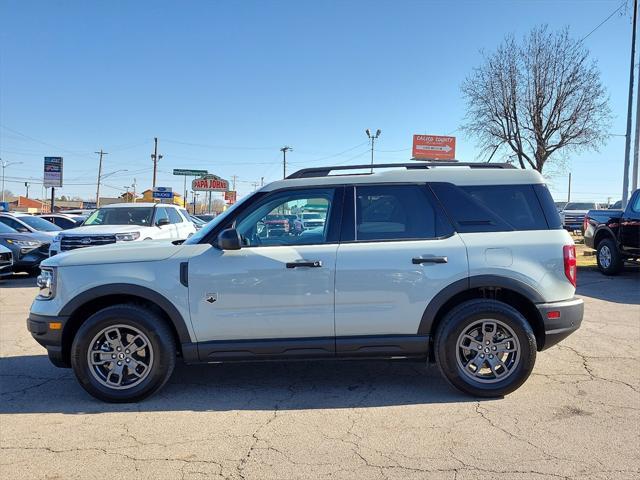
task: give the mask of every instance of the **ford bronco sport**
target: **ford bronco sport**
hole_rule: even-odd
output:
[[[28,328],[56,366],[72,367],[81,385],[94,397],[111,402],[137,401],[160,389],[169,378],[178,357],[187,363],[285,359],[404,358],[436,362],[445,378],[458,389],[476,396],[501,396],[516,390],[532,372],[537,352],[556,344],[580,326],[583,314],[583,301],[574,297],[577,271],[573,241],[563,226],[543,179],[536,171],[516,170],[508,165],[414,163],[303,169],[244,198],[182,244],[135,242],[68,251],[44,261],[38,283],[40,290],[29,315]],[[270,215],[289,215],[302,211],[318,212],[325,221],[319,228],[267,235],[263,226]]]

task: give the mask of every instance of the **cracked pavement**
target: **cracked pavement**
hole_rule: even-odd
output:
[[[414,362],[310,362],[195,366],[178,365],[168,385],[149,400],[134,405],[109,405],[94,400],[81,389],[70,370],[58,369],[49,364],[44,350],[32,339],[24,326],[30,303],[36,292],[34,279],[16,276],[0,284],[0,477],[15,479],[75,479],[130,476],[141,479],[299,479],[320,478],[343,479],[631,479],[640,476],[640,276],[637,270],[614,278],[580,270],[578,294],[585,299],[585,319],[580,330],[559,345],[539,354],[532,376],[520,389],[502,400],[479,400],[454,391],[441,377],[436,367]]]

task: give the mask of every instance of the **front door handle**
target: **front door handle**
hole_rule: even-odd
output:
[[[418,257],[412,258],[412,263],[417,265],[419,264],[430,263],[434,263],[438,264],[447,263],[448,261],[448,257],[446,256],[433,256],[431,257]]]
[[[303,260],[304,261],[288,262],[286,264],[286,268],[290,269],[293,268],[302,267],[306,267],[317,268],[322,267],[322,261],[318,260],[313,261],[309,261]]]

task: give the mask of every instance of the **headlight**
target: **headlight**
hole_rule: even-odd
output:
[[[141,233],[137,232],[132,232],[130,233],[125,233],[117,234],[115,235],[116,239],[116,241],[133,241],[139,238]]]
[[[59,234],[55,236],[53,240],[53,243],[60,243],[62,239],[62,235]]]
[[[22,247],[37,247],[41,245],[41,242],[37,241],[26,240],[10,239],[6,239],[6,243]]]
[[[39,291],[38,298],[42,300],[49,300],[54,298],[56,290],[56,272],[54,268],[48,267],[41,267],[41,272],[36,281]]]

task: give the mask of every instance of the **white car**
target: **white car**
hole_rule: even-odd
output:
[[[49,237],[54,238],[62,229],[58,226],[40,217],[25,213],[17,212],[0,212],[0,223],[3,223],[20,233],[37,233],[45,235]]]
[[[196,232],[195,226],[181,208],[167,204],[143,203],[120,203],[110,205],[97,209],[86,219],[81,227],[76,228],[59,233],[53,240],[50,247],[50,257],[62,252],[80,248],[105,245],[123,242],[131,242],[149,240],[185,240]]]
[[[583,315],[583,301],[575,295],[577,269],[574,242],[564,228],[540,173],[498,164],[461,163],[442,166],[416,163],[372,166],[332,167],[302,170],[268,185],[239,201],[182,244],[153,242],[78,250],[44,260],[38,282],[40,291],[31,308],[27,327],[56,366],[71,367],[83,388],[97,398],[112,402],[139,401],[161,388],[171,376],[177,357],[190,364],[255,360],[383,358],[435,361],[446,379],[462,391],[481,397],[505,396],[524,383],[534,366],[537,353],[554,345],[579,328]],[[301,233],[292,228],[272,237],[259,235],[267,218],[286,217],[310,209],[323,211],[324,225]],[[351,169],[366,169],[366,174],[348,174]],[[346,174],[329,175],[337,169]]]

